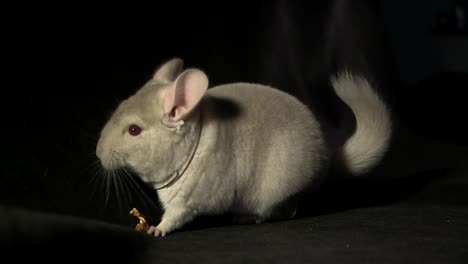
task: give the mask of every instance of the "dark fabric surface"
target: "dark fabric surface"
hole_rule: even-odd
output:
[[[468,193],[468,171],[451,172],[436,171],[400,181],[380,182],[365,181],[327,186],[304,201],[305,210],[295,220],[249,225],[232,225],[221,217],[199,219],[188,227],[164,238],[157,238],[138,233],[130,227],[54,214],[50,215],[10,208],[1,208],[0,231],[0,244],[4,250],[3,257],[11,257],[18,261],[26,260],[75,263],[104,261],[108,263],[206,263],[411,263],[419,262],[432,263],[465,263],[468,259]]]
[[[141,6],[136,10],[124,5],[123,12],[76,6],[55,11],[42,5],[44,10],[31,6],[18,8],[17,22],[5,32],[5,58],[14,82],[4,86],[3,153],[0,182],[0,242],[2,257],[13,257],[18,261],[29,259],[53,262],[188,263],[412,263],[467,263],[468,196],[466,107],[463,87],[468,87],[468,76],[464,73],[437,73],[414,85],[403,84],[395,73],[394,58],[378,1],[356,0],[310,1],[291,1],[277,0],[266,3],[247,1],[214,4],[169,2],[157,7]],[[109,181],[100,172],[94,150],[99,131],[117,103],[132,93],[149,78],[158,64],[173,56],[184,58],[187,67],[200,67],[209,75],[211,85],[237,81],[250,81],[273,85],[296,96],[311,107],[322,120],[330,147],[340,145],[353,131],[354,121],[346,106],[334,96],[327,81],[330,75],[345,66],[368,77],[394,111],[399,124],[389,153],[368,179],[352,180],[333,178],[315,192],[304,197],[299,217],[295,220],[255,225],[232,225],[225,216],[200,218],[184,229],[161,239],[137,233],[133,230],[136,220],[127,213],[133,206],[138,208],[156,224],[161,214],[156,193],[135,178],[123,177]]]

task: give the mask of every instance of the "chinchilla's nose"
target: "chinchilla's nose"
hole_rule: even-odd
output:
[[[102,140],[98,140],[98,142],[96,146],[96,156],[101,160],[102,160],[103,150],[102,144]]]
[[[100,139],[97,144],[96,147],[96,155],[100,161],[103,168],[108,169],[112,169],[114,165],[112,161],[112,158],[110,154],[111,150],[109,148],[108,142],[109,141]]]

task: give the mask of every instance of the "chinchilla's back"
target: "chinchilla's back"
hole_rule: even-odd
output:
[[[209,96],[223,102],[235,105],[238,110],[237,115],[220,122],[221,130],[225,129],[225,133],[230,134],[232,155],[236,156],[237,170],[243,172],[236,175],[242,178],[237,181],[246,186],[238,186],[244,190],[251,189],[253,195],[243,195],[251,199],[259,199],[255,204],[266,204],[277,203],[278,199],[282,199],[300,191],[307,187],[326,163],[327,156],[319,124],[309,109],[297,99],[277,89],[256,84],[236,83],[212,88],[208,90]],[[222,102],[211,112],[222,111]]]

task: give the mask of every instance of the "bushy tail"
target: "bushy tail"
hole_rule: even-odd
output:
[[[356,118],[356,128],[353,135],[347,140],[342,149],[341,156],[342,161],[350,173],[357,176],[367,172],[380,162],[388,147],[390,142],[392,130],[391,114],[384,103],[374,91],[369,83],[365,78],[354,75],[348,72],[343,72],[332,78],[331,82],[336,93],[352,110]]]

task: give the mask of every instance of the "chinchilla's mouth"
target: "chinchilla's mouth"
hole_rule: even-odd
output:
[[[114,171],[120,169],[125,166],[125,160],[119,153],[115,151],[111,151],[107,157],[100,157],[101,164],[104,169],[110,171]]]

